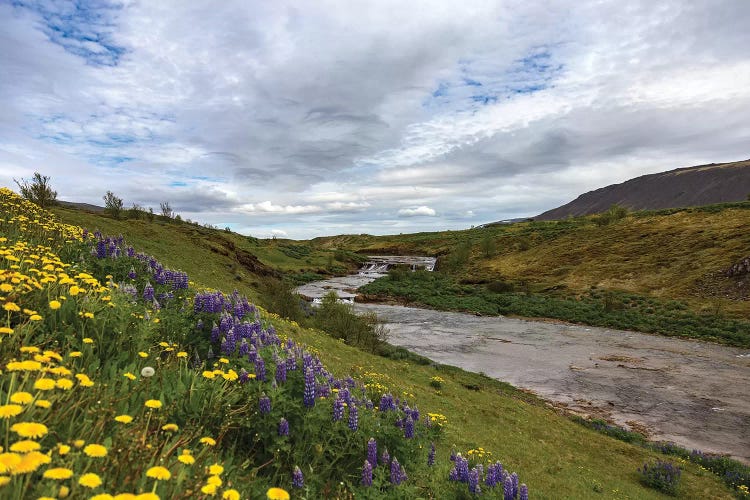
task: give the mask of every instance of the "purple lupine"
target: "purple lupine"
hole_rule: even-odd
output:
[[[278,383],[282,383],[286,382],[287,376],[286,364],[281,359],[276,363],[275,378]]]
[[[528,500],[528,489],[527,485],[523,484],[521,484],[519,490],[519,500]]]
[[[95,250],[97,258],[102,259],[106,258],[107,256],[107,246],[105,242],[105,241],[100,239],[97,243],[96,245],[96,249]]]
[[[265,363],[264,359],[260,356],[258,356],[255,361],[255,369],[256,379],[260,381],[266,381],[266,372]]]
[[[294,466],[292,481],[292,486],[296,488],[304,488],[304,479],[303,474],[301,470],[298,466]]]
[[[238,353],[241,356],[246,356],[249,352],[249,345],[246,340],[247,339],[243,338],[240,343]]]
[[[342,399],[337,396],[333,403],[333,421],[337,421],[343,418],[344,410],[344,403]]]
[[[315,404],[315,377],[312,368],[308,368],[305,372],[304,397],[303,396],[304,405],[307,407],[313,407]]]
[[[498,483],[499,477],[497,471],[497,464],[490,464],[488,467],[485,483],[488,487],[492,488]]]
[[[278,428],[278,435],[281,436],[288,436],[289,434],[289,425],[288,421],[284,418],[282,417],[280,420]]]
[[[503,483],[503,490],[504,500],[514,500],[515,496],[513,490],[513,483],[510,475],[505,475]]]
[[[468,481],[469,487],[469,491],[473,494],[479,495],[481,493],[481,489],[479,485],[480,477],[479,471],[475,466],[469,473]]]
[[[373,470],[372,466],[368,460],[365,460],[362,470],[362,474],[361,483],[363,486],[368,487],[372,485],[372,478]]]
[[[390,456],[386,448],[382,453],[381,458],[381,462],[385,465],[387,468],[390,462]]]
[[[148,281],[144,288],[143,295],[143,297],[146,302],[152,302],[154,299],[154,288]]]
[[[431,444],[430,450],[428,454],[427,465],[430,466],[434,466],[435,460],[435,455],[436,451],[435,446],[433,441]]]
[[[137,275],[133,266],[131,266],[131,268],[128,274],[128,276],[131,280],[136,278]]]
[[[374,438],[371,437],[368,441],[367,446],[367,461],[371,464],[372,468],[377,466],[377,443]]]
[[[238,377],[238,381],[240,384],[244,384],[248,382],[250,378],[248,373],[246,369],[242,368],[241,367]]]
[[[394,457],[391,463],[390,470],[390,481],[392,484],[399,485],[401,482],[401,468],[399,463],[396,457]]]
[[[358,409],[354,402],[351,402],[349,408],[348,427],[353,431],[357,431],[358,427]]]
[[[415,406],[411,413],[411,417],[414,422],[416,422],[418,421],[420,417],[420,413],[417,407]]]
[[[517,496],[519,487],[518,475],[515,471],[511,474],[511,478],[513,489],[513,495],[514,499]]]
[[[455,468],[457,472],[458,480],[462,482],[468,482],[469,469],[468,466],[468,460],[464,459],[460,454],[456,454]]]
[[[259,409],[261,414],[267,414],[271,412],[271,401],[269,397],[264,393],[260,398],[259,401]]]
[[[404,436],[406,439],[410,439],[414,438],[414,421],[410,418],[407,417],[404,422]]]

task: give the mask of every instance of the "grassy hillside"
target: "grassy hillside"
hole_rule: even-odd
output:
[[[352,235],[321,238],[312,241],[324,248],[344,248],[364,253],[401,253],[439,256],[438,268],[462,283],[486,283],[502,280],[536,291],[552,290],[574,296],[588,292],[592,288],[634,293],[656,298],[681,300],[696,312],[718,309],[731,316],[750,318],[746,300],[750,291],[750,279],[730,278],[723,275],[723,270],[750,254],[750,202],[696,208],[632,213],[620,219],[596,216],[556,221],[528,222],[467,230],[387,236]]]
[[[273,486],[281,486],[297,498],[469,498],[467,484],[449,480],[451,451],[461,452],[475,464],[502,461],[506,470],[517,471],[535,498],[666,498],[663,494],[640,483],[637,468],[665,455],[612,439],[572,422],[532,397],[499,382],[453,368],[385,359],[348,347],[321,332],[305,329],[260,311],[255,320],[264,333],[257,352],[266,359],[267,381],[263,383],[256,366],[230,348],[225,360],[207,361],[209,345],[218,352],[226,341],[210,339],[213,320],[221,332],[226,317],[212,311],[245,304],[240,298],[181,287],[183,276],[172,272],[167,280],[155,259],[128,255],[127,243],[83,237],[80,228],[62,225],[3,190],[2,209],[2,299],[6,313],[0,356],[4,361],[0,382],[4,435],[0,457],[0,487],[7,498],[88,497],[102,492],[131,491],[145,498],[206,498],[214,494],[227,498],[257,498]],[[333,397],[317,398],[313,408],[302,405],[305,382],[299,370],[288,372],[287,382],[273,383],[278,363],[306,344],[308,355],[322,360],[319,383],[349,384],[348,375],[365,384],[359,404],[359,430],[351,431],[344,421],[332,422]],[[372,487],[362,486],[360,476],[368,438],[373,436],[401,459],[409,478],[399,487],[390,483],[388,471],[377,466]],[[419,422],[415,440],[404,440],[404,431],[392,424],[402,412],[369,412],[363,398],[377,398],[387,392],[434,418],[432,430]],[[686,498],[731,498],[731,492],[712,474],[684,460],[680,494]],[[205,249],[186,238],[180,246],[150,242],[159,261],[183,262],[190,277],[212,264],[198,257]],[[160,309],[143,300],[147,281],[153,284]],[[291,429],[289,437],[277,434],[279,417],[287,415]],[[293,465],[305,473],[304,487],[293,487]],[[437,444],[435,466],[426,466],[430,442]],[[501,489],[482,486],[487,498],[502,496]],[[266,393],[273,407],[267,414],[258,403]],[[257,377],[241,384],[244,368]],[[223,296],[219,309],[206,305]],[[153,378],[144,368],[154,367]]]

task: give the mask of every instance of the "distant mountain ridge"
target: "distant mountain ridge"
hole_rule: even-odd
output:
[[[659,173],[640,176],[622,183],[610,185],[581,195],[571,202],[536,216],[534,220],[554,220],[574,216],[587,215],[604,212],[615,203],[633,210],[649,210],[695,206],[717,203],[735,202],[747,200],[750,193],[750,160],[712,164],[681,168]]]

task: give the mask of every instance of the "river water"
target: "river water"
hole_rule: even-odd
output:
[[[580,414],[607,418],[621,425],[647,432],[651,439],[671,441],[687,448],[719,453],[727,453],[750,464],[750,350],[734,348],[708,343],[611,329],[501,317],[487,317],[409,307],[374,304],[355,304],[355,311],[375,312],[390,332],[388,341],[443,364],[454,365],[473,372],[479,372],[535,393],[546,400]],[[353,277],[314,283],[306,288],[309,294],[314,286],[321,290],[344,289],[351,291],[373,278]]]

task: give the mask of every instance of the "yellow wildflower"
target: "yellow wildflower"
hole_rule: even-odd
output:
[[[126,415],[119,415],[114,418],[115,421],[126,424],[132,422],[133,418],[132,416]]]
[[[40,466],[51,462],[51,458],[46,454],[36,451],[32,451],[23,455],[21,461],[14,468],[12,472],[13,475],[26,474],[36,471]]]
[[[161,466],[155,466],[148,469],[145,476],[159,480],[166,480],[170,479],[171,475],[170,471],[166,468]]]
[[[72,380],[65,378],[64,378],[57,380],[56,385],[56,387],[57,387],[63,390],[68,390],[72,388],[74,384],[73,384]]]
[[[40,423],[30,422],[20,422],[11,426],[10,430],[16,433],[20,436],[34,439],[37,438],[42,437],[48,433],[48,429],[46,425]]]
[[[71,469],[60,467],[56,467],[58,468],[53,468],[49,469],[44,472],[43,477],[46,478],[58,480],[68,479],[68,478],[72,477],[73,473]]]
[[[147,493],[142,493],[134,497],[135,499],[136,500],[160,500],[160,498],[156,493],[150,492],[145,492]]]
[[[124,374],[124,378],[125,377],[131,380],[135,380],[137,377],[133,374],[129,372],[128,372]]]
[[[188,353],[184,351],[181,351],[176,354],[176,356],[179,358],[187,358],[188,354]]]
[[[34,404],[34,406],[45,409],[51,408],[52,404],[49,400],[37,400]]]
[[[281,488],[275,487],[271,487],[267,492],[267,498],[270,500],[289,500],[290,496],[288,492]]]
[[[22,456],[16,453],[0,453],[0,473],[8,473],[14,470],[21,462]]]
[[[84,387],[90,387],[96,384],[94,384],[94,383],[87,375],[79,373],[74,376],[78,379],[80,385]]]
[[[103,494],[98,494],[91,497],[90,500],[113,500],[118,497],[120,496],[114,497],[112,495],[105,493],[101,493]]]
[[[34,314],[29,317],[30,322],[31,321],[40,321],[44,318],[38,314]]]
[[[213,495],[215,494],[217,490],[217,486],[212,484],[207,484],[201,488],[201,492],[208,495]]]
[[[84,354],[82,352],[78,351],[74,351],[69,353],[69,357],[74,358],[80,357]]]
[[[174,432],[178,431],[179,428],[178,425],[177,425],[173,423],[169,423],[162,426],[162,430]]]
[[[76,448],[80,448],[84,446],[85,442],[86,441],[82,439],[78,439],[74,441],[73,444]]]
[[[75,296],[79,294],[81,290],[77,285],[74,285],[69,288],[69,293],[71,296]]]
[[[209,474],[212,475],[221,475],[224,471],[224,467],[217,463],[214,464],[210,466],[209,467]]]
[[[92,457],[103,457],[107,455],[107,448],[101,445],[97,444],[90,444],[85,447],[83,451],[87,456]]]
[[[0,327],[0,333],[7,334],[9,335],[14,333],[14,331],[12,328],[6,327]]]
[[[216,487],[218,487],[222,485],[223,484],[221,478],[217,475],[212,475],[207,478],[207,485],[212,485]]]
[[[27,453],[41,449],[41,445],[35,441],[31,440],[22,440],[14,443],[9,447],[10,451],[20,453]]]
[[[178,456],[178,460],[182,463],[188,465],[192,465],[195,461],[194,457],[192,455],[185,453],[182,454]]]
[[[0,406],[0,418],[4,418],[7,419],[19,415],[23,411],[23,407],[19,405],[15,404],[4,405]]]
[[[69,445],[61,444],[60,444],[58,449],[58,453],[62,456],[63,456],[70,452],[71,448]]]
[[[83,340],[82,340],[84,344],[93,344],[94,342],[95,341],[91,338],[90,338],[86,337],[88,338],[83,338]]]
[[[203,371],[202,374],[202,376],[208,379],[214,379],[216,375],[215,374],[213,371]]]
[[[21,309],[18,305],[13,302],[6,302],[8,303],[4,304],[3,309],[10,312],[17,312],[21,310]]]
[[[158,409],[162,407],[162,402],[159,400],[150,399],[152,400],[148,400],[143,404],[147,407],[153,409]]]
[[[210,446],[212,446],[216,445],[216,441],[213,438],[209,437],[203,437],[200,439],[200,443],[203,444]]]
[[[223,500],[240,500],[240,495],[238,491],[234,489],[228,489],[223,492],[222,497]]]
[[[29,404],[34,398],[30,393],[22,391],[18,391],[11,395],[10,400],[12,403],[23,404]]]
[[[142,358],[147,358],[149,356],[148,353],[142,351],[137,354]]]
[[[48,378],[39,378],[34,384],[34,389],[45,391],[50,390],[55,388],[56,384],[55,380]]]
[[[102,484],[102,480],[97,474],[93,473],[86,473],[79,478],[78,484],[90,488],[96,488]]]
[[[61,307],[61,303],[60,302],[56,300],[53,300],[49,302],[49,308],[53,310],[56,310],[60,308]]]

